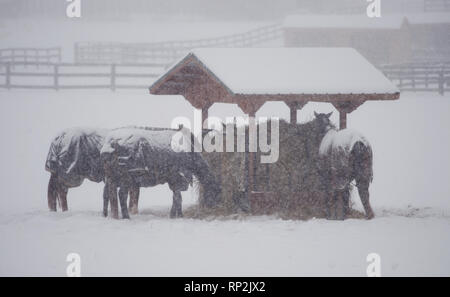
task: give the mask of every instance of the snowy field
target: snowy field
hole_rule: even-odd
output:
[[[175,116],[193,117],[192,107],[180,96],[159,97],[148,95],[147,91],[48,91],[0,90],[0,134],[2,139],[0,157],[0,275],[49,275],[64,276],[67,267],[66,256],[73,251],[81,255],[81,275],[215,276],[219,275],[238,276],[366,275],[366,256],[373,251],[381,255],[382,276],[414,275],[450,275],[450,124],[450,96],[404,93],[398,102],[368,102],[349,116],[348,125],[361,131],[373,145],[375,180],[370,190],[376,217],[373,221],[360,220],[334,221],[321,220],[301,221],[285,221],[272,217],[250,217],[237,220],[221,220],[207,221],[188,219],[170,220],[168,215],[172,199],[167,185],[143,190],[141,197],[141,213],[130,220],[115,221],[101,217],[102,199],[102,185],[86,181],[81,187],[69,191],[69,213],[49,213],[47,209],[46,192],[49,175],[43,168],[51,138],[63,128],[75,126],[115,127],[127,125],[168,126]],[[272,115],[288,118],[290,110],[283,104],[271,103],[265,105],[257,115]],[[314,111],[326,112],[334,110],[331,105],[310,103],[298,114],[301,120],[311,119]],[[219,104],[212,107],[211,116],[242,115],[237,106]],[[195,203],[195,193],[191,190],[183,194],[183,207]],[[355,192],[356,207],[361,207]],[[336,123],[338,119],[335,111],[332,119]]]

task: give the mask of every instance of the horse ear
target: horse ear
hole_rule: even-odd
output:
[[[330,118],[333,113],[334,112],[331,112],[327,114],[327,117]]]
[[[319,115],[315,110],[314,113],[315,117],[318,117]]]

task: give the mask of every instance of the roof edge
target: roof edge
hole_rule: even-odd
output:
[[[195,53],[195,49],[193,49],[185,56],[180,60],[173,65],[150,86],[149,89],[150,94],[158,95],[158,88],[174,74],[180,69],[184,66],[189,59],[191,59],[201,66],[201,67],[207,74],[209,76],[218,83],[231,95],[236,95],[233,91],[204,63],[201,60]]]

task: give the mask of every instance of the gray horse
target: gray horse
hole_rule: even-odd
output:
[[[168,129],[148,128],[123,128],[114,130],[109,133],[101,150],[101,159],[105,174],[104,209],[104,215],[108,216],[108,200],[111,204],[111,214],[113,218],[118,218],[118,210],[117,195],[119,199],[123,218],[130,218],[127,206],[127,194],[130,188],[143,187],[150,187],[167,183],[173,192],[173,204],[170,214],[171,218],[182,217],[182,210],[181,191],[185,191],[193,181],[193,175],[198,179],[204,190],[204,198],[203,202],[205,206],[212,207],[218,204],[221,198],[221,188],[211,171],[207,163],[199,152],[190,152],[191,147],[192,134],[185,131]],[[179,150],[174,149],[174,140],[181,133],[184,142],[189,146]],[[137,212],[138,197],[131,197],[130,202]]]

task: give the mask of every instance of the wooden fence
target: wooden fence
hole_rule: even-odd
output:
[[[38,89],[108,89],[112,90],[121,89],[147,89],[151,82],[156,78],[167,68],[167,63],[151,63],[141,64],[131,63],[127,64],[89,63],[55,63],[33,62],[9,62],[0,64],[0,88],[13,89],[17,88]],[[437,92],[442,95],[450,90],[450,61],[437,63],[414,63],[394,65],[384,65],[379,67],[388,78],[397,84],[401,91],[428,92]],[[30,78],[33,82],[25,82]]]
[[[0,63],[9,62],[33,62],[40,63],[38,62],[51,63],[57,63],[61,62],[61,47],[55,47],[53,48],[8,48],[0,49]]]
[[[431,63],[414,63],[394,65],[388,65],[380,66],[380,68],[387,77],[398,85],[401,91],[428,92],[438,92],[442,95],[446,92],[450,91],[450,60],[449,62]]]
[[[119,64],[138,63],[172,63],[193,48],[206,47],[251,47],[266,41],[281,38],[282,34],[280,23],[268,26],[262,27],[244,33],[212,38],[182,41],[173,41],[150,43],[132,43],[128,44],[124,43],[98,42],[79,42],[75,44],[74,51],[74,59],[76,63],[115,63]]]
[[[93,64],[81,63],[77,64],[69,63],[44,63],[22,62],[15,62],[13,63],[0,63],[0,88],[12,89],[16,88],[35,89],[109,89],[113,91],[117,89],[146,89],[150,85],[152,80],[159,76],[166,64],[123,64],[119,65],[113,64]],[[136,80],[137,79],[149,79],[148,83],[124,83],[119,81],[122,79]],[[33,83],[16,83],[14,80],[18,78],[25,79],[32,79]],[[61,81],[64,79],[76,79],[75,83],[65,83]],[[100,78],[101,82],[92,82]],[[135,69],[129,71],[127,68]],[[45,82],[39,81],[43,78]],[[25,67],[27,66],[37,66],[35,67]],[[4,78],[2,83],[2,77]]]
[[[427,12],[435,12],[450,11],[450,0],[424,0],[424,11]]]

